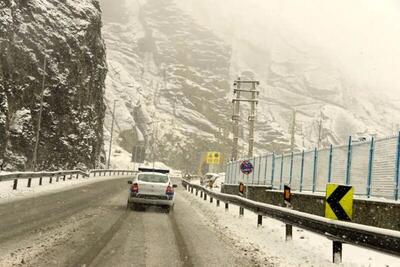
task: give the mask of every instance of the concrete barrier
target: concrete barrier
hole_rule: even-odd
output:
[[[356,223],[394,230],[400,231],[400,202],[386,200],[374,200],[363,198],[354,198],[353,215],[353,222]],[[292,205],[294,210],[296,210],[320,216],[324,216],[325,210],[325,195],[317,193],[292,192]],[[278,206],[285,206],[283,198],[283,191],[273,190],[267,186],[249,186],[245,189],[249,191],[245,194],[249,199]],[[223,184],[221,190],[222,193],[237,195],[239,195],[238,185],[231,185]]]

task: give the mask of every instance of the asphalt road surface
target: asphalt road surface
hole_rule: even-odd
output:
[[[152,207],[145,210],[135,211],[125,209],[128,189],[127,178],[95,183],[65,191],[4,204],[0,205],[0,266],[250,266],[255,265],[231,244],[218,235],[215,230],[197,216],[198,212],[183,197],[181,185],[176,190],[175,209],[168,214],[162,208]]]

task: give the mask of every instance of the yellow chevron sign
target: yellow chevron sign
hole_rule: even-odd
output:
[[[207,164],[220,164],[220,152],[210,151],[211,152],[207,152],[207,156],[206,160]]]
[[[325,217],[336,220],[351,221],[353,213],[353,202],[354,188],[351,186],[342,185],[334,184],[327,184],[326,190],[325,209]]]

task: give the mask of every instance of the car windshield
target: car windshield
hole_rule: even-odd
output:
[[[138,180],[141,181],[147,182],[160,183],[167,183],[168,181],[168,176],[164,175],[156,174],[139,174],[138,176]]]

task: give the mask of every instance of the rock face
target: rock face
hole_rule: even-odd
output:
[[[31,169],[39,115],[44,69],[46,65],[44,85],[42,123],[40,133],[38,152],[38,169],[70,169],[79,166],[93,168],[101,155],[103,140],[103,125],[105,110],[104,97],[104,82],[107,71],[104,45],[101,34],[101,13],[99,3],[93,0],[42,0],[38,1],[24,0],[1,0],[0,5],[0,161],[5,169],[23,170]]]

